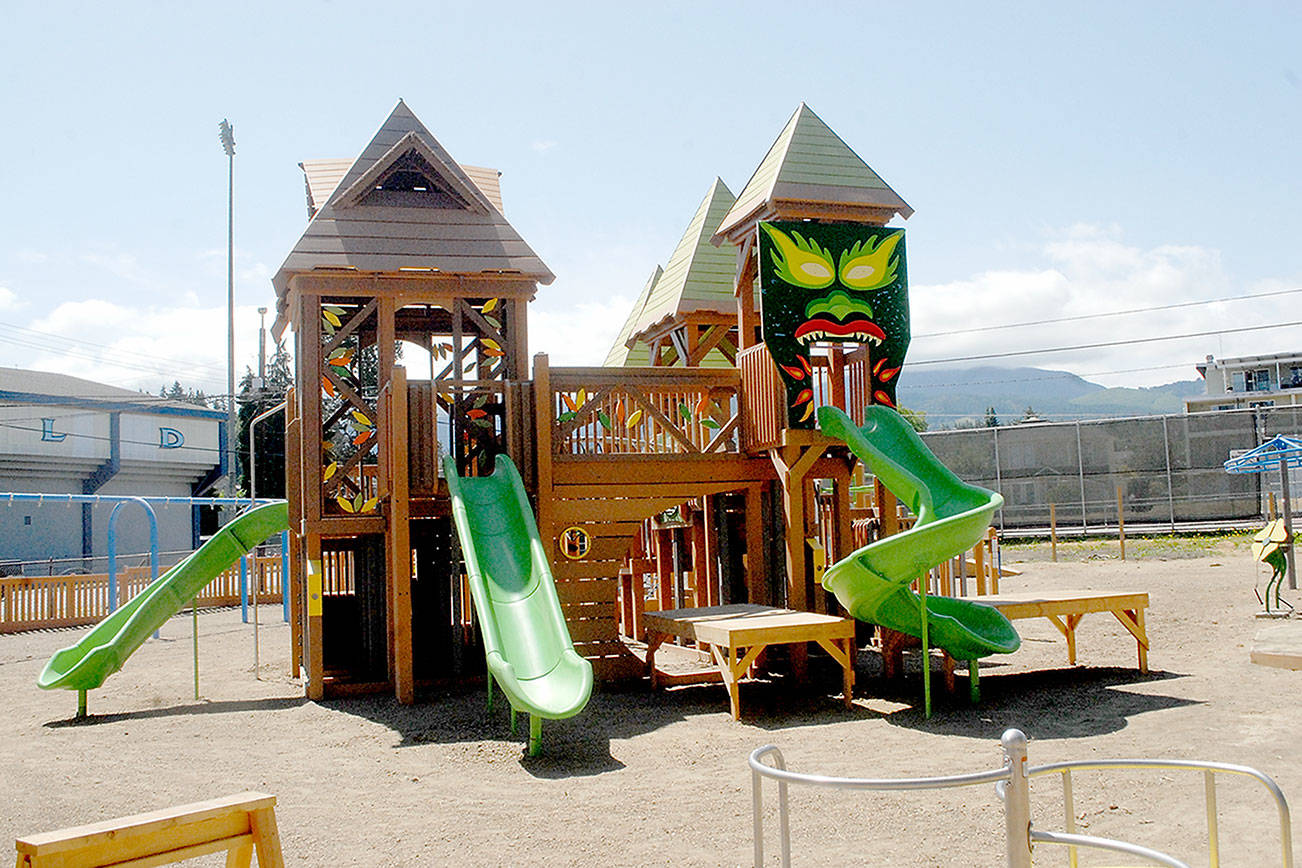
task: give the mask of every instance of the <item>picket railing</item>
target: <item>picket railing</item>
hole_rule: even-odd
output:
[[[96,623],[110,613],[108,574],[79,575],[0,578],[0,634],[60,627],[82,626]],[[248,580],[251,589],[257,583],[259,603],[280,603],[282,590],[281,573],[281,557],[248,557]],[[211,580],[197,595],[199,607],[227,607],[240,605],[240,567],[238,562]],[[118,606],[130,600],[150,583],[149,567],[134,567],[118,571],[117,579]]]

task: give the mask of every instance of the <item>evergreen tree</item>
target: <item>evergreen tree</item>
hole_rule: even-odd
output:
[[[294,375],[290,356],[283,343],[279,342],[267,364],[265,380],[261,389],[256,388],[256,374],[248,367],[239,382],[237,425],[237,440],[240,466],[239,481],[241,492],[245,495],[252,493],[250,486],[249,426],[253,419],[284,400],[287,390],[293,385]],[[285,418],[277,413],[257,425],[257,480],[256,493],[259,498],[283,498],[285,494]]]
[[[998,427],[1000,423],[994,407],[989,405],[985,413],[985,427]]]

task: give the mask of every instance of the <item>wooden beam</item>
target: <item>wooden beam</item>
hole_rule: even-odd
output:
[[[389,384],[391,391],[391,431],[381,432],[389,447],[391,496],[387,513],[386,543],[388,552],[389,600],[393,623],[392,670],[396,698],[401,704],[408,705],[415,703],[414,650],[412,607],[412,558],[410,538],[408,475],[409,448],[408,437],[408,392],[405,368],[394,366]]]

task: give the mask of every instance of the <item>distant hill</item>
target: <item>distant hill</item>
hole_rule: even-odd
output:
[[[1205,394],[1201,380],[1181,381],[1154,387],[1108,388],[1067,372],[1028,367],[1004,368],[990,366],[945,370],[911,369],[906,362],[898,388],[899,403],[906,408],[927,413],[929,427],[933,430],[984,420],[987,408],[993,407],[1001,424],[1016,422],[1030,406],[1042,418],[1052,421],[1183,412],[1184,398]]]

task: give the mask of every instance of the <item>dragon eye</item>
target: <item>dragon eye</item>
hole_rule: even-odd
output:
[[[842,284],[857,290],[870,290],[884,286],[895,280],[899,260],[891,258],[903,234],[896,232],[882,238],[857,241],[852,247],[842,252],[839,262],[839,272]]]
[[[763,229],[772,241],[775,249],[771,253],[777,276],[787,283],[810,289],[822,289],[832,284],[836,278],[836,267],[831,251],[822,247],[816,241],[804,239],[797,231],[789,235],[767,224],[761,223]]]

